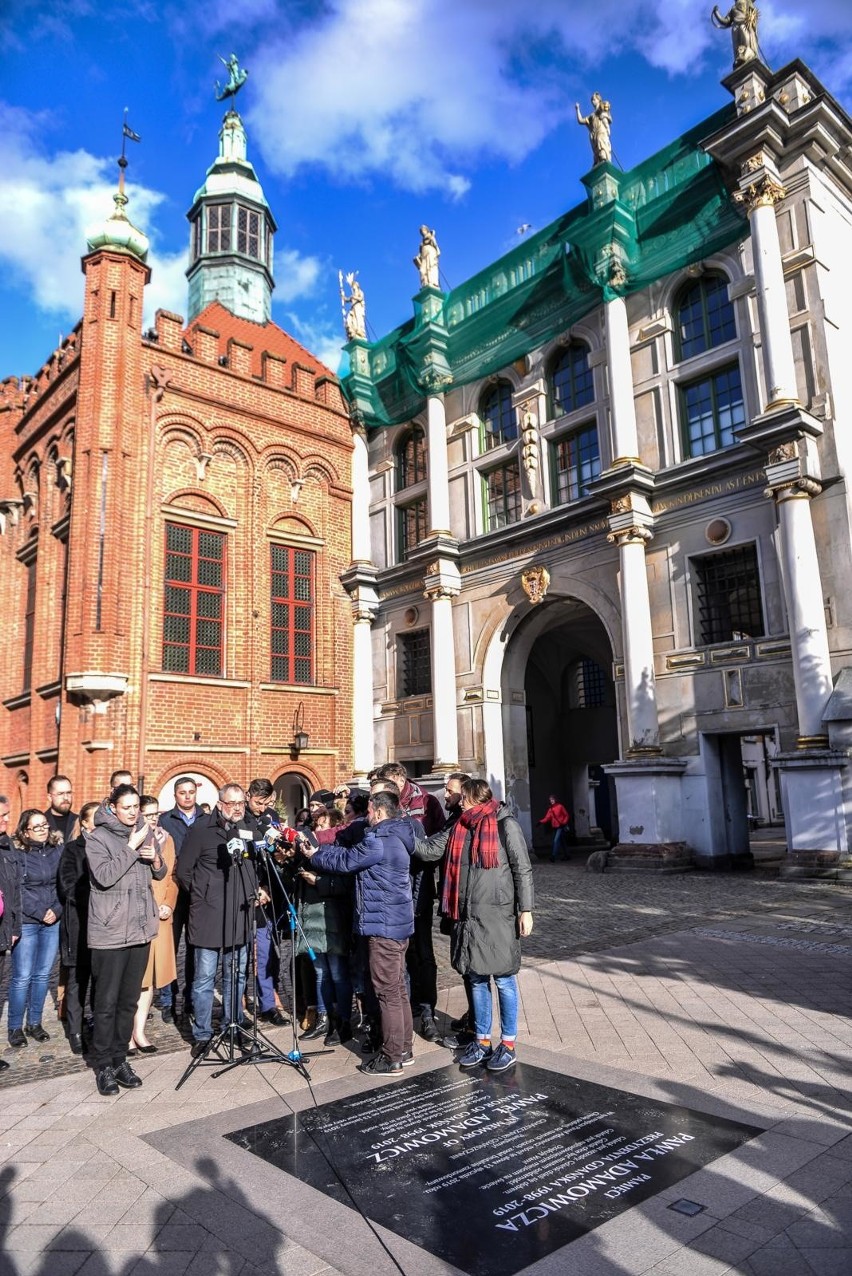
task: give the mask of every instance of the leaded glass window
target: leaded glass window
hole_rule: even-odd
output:
[[[163,635],[163,670],[194,675],[222,676],[223,668],[225,572],[225,534],[167,522],[166,530]]]

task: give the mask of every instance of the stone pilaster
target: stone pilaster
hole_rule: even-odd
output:
[[[450,557],[439,559],[428,566],[424,584],[424,595],[431,603],[431,653],[434,748],[433,773],[446,772],[458,767],[458,739],[456,673],[452,610],[452,600],[460,593],[461,581],[456,561]]]

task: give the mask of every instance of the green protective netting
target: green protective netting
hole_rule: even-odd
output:
[[[528,351],[557,337],[603,302],[617,295],[628,295],[745,237],[749,225],[731,200],[715,162],[700,148],[700,141],[722,127],[735,114],[732,104],[630,171],[616,174],[618,198],[593,211],[590,200],[577,206],[444,297],[436,338],[445,355],[454,386],[466,384],[499,372]],[[410,419],[423,409],[426,397],[418,379],[428,324],[415,317],[368,347],[369,375],[346,374],[343,388],[360,418],[369,427],[394,426]],[[610,278],[606,268],[615,242],[626,277]]]

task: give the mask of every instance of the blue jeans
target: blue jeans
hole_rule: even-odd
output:
[[[60,931],[59,924],[24,923],[21,928],[21,937],[12,951],[10,984],[8,998],[8,1030],[12,1031],[23,1027],[25,1009],[27,1023],[31,1026],[41,1023],[44,1004],[47,996],[50,976],[59,947]]]
[[[469,972],[467,976],[471,986],[476,1036],[482,1039],[490,1039],[492,1020],[492,996],[489,976],[483,976]],[[516,977],[511,975],[493,977],[497,987],[502,1037],[513,1041],[517,1034],[518,1006],[518,990]]]
[[[352,989],[348,957],[340,954],[326,953],[315,953],[314,964],[317,988],[317,1010],[320,1015],[334,1008],[340,1018],[348,1022],[351,1016],[352,996]]]
[[[562,857],[567,860],[570,855],[567,844],[567,840],[568,826],[564,825],[554,829],[551,856],[551,861],[555,862],[559,856],[561,850]]]
[[[223,1025],[228,1025],[232,1020],[238,1024],[243,1016],[242,1001],[245,985],[247,957],[247,945],[236,948],[237,966],[237,985],[232,1003],[231,966],[231,949],[223,950],[195,947],[195,977],[192,992],[194,1017],[193,1026],[193,1036],[196,1041],[208,1041],[212,1036],[212,1014],[215,977],[221,952],[223,967]]]

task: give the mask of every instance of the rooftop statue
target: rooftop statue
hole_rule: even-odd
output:
[[[244,85],[248,76],[248,70],[240,68],[237,55],[233,52],[227,60],[220,55],[220,60],[228,71],[228,80],[222,88],[217,80],[216,85],[216,101],[223,101],[230,97],[235,97],[238,92]]]
[[[418,255],[412,260],[419,271],[421,288],[431,287],[439,289],[439,264],[440,250],[437,244],[435,231],[430,229],[423,224],[420,228],[421,241]]]
[[[721,14],[716,5],[711,12],[711,20],[716,28],[731,28],[734,59],[734,70],[751,60],[759,59],[757,31],[759,12],[752,0],[734,0],[732,7],[726,15]]]
[[[357,338],[366,339],[366,326],[365,299],[363,291],[358,282],[356,273],[349,272],[346,276],[346,281],[350,289],[350,295],[346,296],[343,284],[343,274],[340,270],[339,277],[340,293],[346,337],[350,341]],[[345,309],[349,304],[349,311]]]
[[[578,123],[587,127],[595,165],[604,162],[612,162],[612,149],[610,136],[612,123],[611,104],[603,99],[597,91],[591,95],[592,110],[588,116],[583,116],[580,111],[579,103],[575,103]]]

